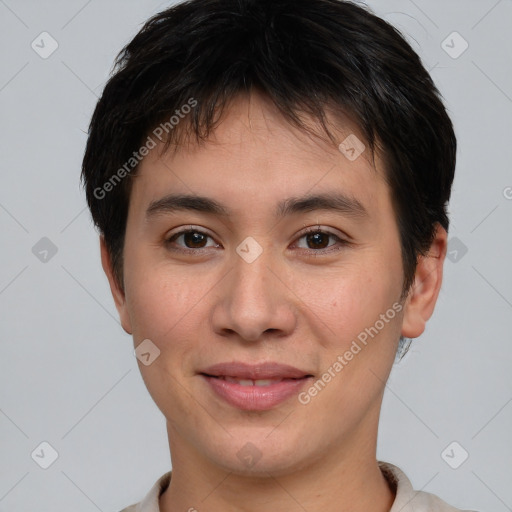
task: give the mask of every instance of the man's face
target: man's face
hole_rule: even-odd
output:
[[[250,103],[242,98],[234,102],[209,143],[160,156],[156,149],[142,162],[131,193],[124,251],[124,298],[119,307],[124,328],[133,334],[135,347],[148,338],[161,352],[151,365],[138,364],[151,396],[167,419],[172,456],[186,456],[236,472],[283,474],[320,460],[325,464],[334,457],[373,451],[384,385],[393,362],[401,329],[403,312],[399,303],[403,281],[400,241],[390,195],[379,159],[376,170],[370,166],[368,149],[354,160],[349,147],[345,153],[293,129],[259,96],[252,96]],[[221,368],[228,378],[205,376],[214,364],[246,363],[245,371],[256,372],[263,363],[278,363],[299,369],[294,378],[277,382],[287,372],[278,368],[263,386],[247,386],[232,367]],[[209,201],[182,201],[179,205],[166,196],[199,196]],[[341,133],[339,142],[358,132],[347,124]],[[223,213],[208,207],[214,202],[222,207]]]

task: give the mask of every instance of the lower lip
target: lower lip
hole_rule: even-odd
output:
[[[258,411],[268,410],[280,404],[292,396],[297,395],[302,387],[312,378],[306,377],[298,379],[283,380],[267,386],[245,386],[219,378],[201,375],[208,383],[215,393],[231,405],[243,410]]]

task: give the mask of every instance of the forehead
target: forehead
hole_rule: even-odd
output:
[[[304,121],[312,133],[306,132],[290,124],[266,98],[253,93],[250,97],[237,97],[227,106],[219,123],[207,141],[201,144],[187,140],[175,151],[163,152],[163,144],[159,143],[140,164],[132,191],[131,201],[142,207],[169,193],[194,194],[212,196],[232,205],[234,209],[243,210],[249,208],[251,201],[276,204],[286,196],[302,196],[306,193],[324,193],[342,189],[347,195],[355,196],[371,210],[378,207],[381,200],[386,201],[388,192],[381,160],[377,153],[374,165],[368,148],[357,125],[347,117],[342,124],[330,117],[330,128],[339,141],[335,144],[327,140],[320,126],[306,117]]]

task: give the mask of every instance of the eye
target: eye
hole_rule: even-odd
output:
[[[304,234],[300,236],[294,247],[313,253],[325,253],[339,250],[350,243],[331,232],[323,230],[318,227],[314,227],[308,229]],[[173,234],[165,240],[165,244],[169,250],[188,253],[198,252],[204,249],[221,246],[215,242],[211,236],[204,232],[193,227],[190,227]]]
[[[349,244],[349,242],[330,232],[322,230],[319,227],[309,228],[306,233],[301,236],[295,246],[301,249],[312,250],[316,252],[332,252],[332,250],[339,250],[344,246]]]
[[[187,252],[212,247],[218,247],[218,246],[209,235],[197,229],[189,228],[188,229],[180,231],[167,238],[165,242],[169,249]],[[208,243],[210,239],[211,243]]]

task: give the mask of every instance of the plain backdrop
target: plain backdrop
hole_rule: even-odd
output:
[[[0,226],[2,235],[0,257],[0,511],[113,512],[141,499],[170,465],[164,418],[144,387],[133,352],[132,339],[121,329],[99,258],[98,236],[92,225],[78,179],[90,117],[110,71],[116,53],[134,36],[148,17],[168,6],[170,2],[122,0],[0,0],[0,140],[1,147]],[[512,306],[512,67],[512,0],[488,0],[376,0],[368,3],[377,13],[400,29],[419,53],[440,90],[454,122],[459,144],[457,169],[451,204],[450,257],[445,264],[445,279],[434,316],[423,335],[415,340],[407,357],[394,367],[384,398],[377,457],[402,467],[416,488],[437,494],[456,507],[495,512],[512,511],[512,338],[511,334]],[[40,467],[58,457],[46,470]]]

